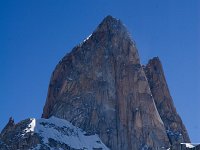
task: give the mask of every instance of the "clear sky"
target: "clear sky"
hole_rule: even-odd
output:
[[[51,74],[59,60],[76,45],[84,40],[97,26],[106,15],[111,15],[122,20],[128,29],[136,43],[143,64],[147,63],[148,60],[154,56],[159,56],[162,62],[168,83],[176,108],[187,128],[190,136],[193,142],[200,142],[200,45],[200,0],[106,0],[1,0],[0,3],[0,130],[4,127],[7,122],[9,117],[13,116],[16,122],[29,117],[33,117],[40,118],[47,94],[47,90]]]

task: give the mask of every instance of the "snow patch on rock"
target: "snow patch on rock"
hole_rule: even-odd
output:
[[[190,143],[181,143],[181,144],[186,146],[186,148],[194,148],[195,146]]]

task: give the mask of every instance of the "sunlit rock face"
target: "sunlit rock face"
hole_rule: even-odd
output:
[[[140,63],[137,49],[135,43],[131,40],[130,36],[125,27],[120,21],[108,15],[89,38],[81,44],[74,48],[71,53],[67,54],[59,63],[56,67],[52,75],[49,87],[48,95],[42,117],[47,118],[54,116],[68,120],[77,126],[92,134],[97,133],[105,144],[111,149],[116,150],[141,149],[154,149],[157,147],[169,147],[169,142],[164,125],[156,108],[145,73]]]

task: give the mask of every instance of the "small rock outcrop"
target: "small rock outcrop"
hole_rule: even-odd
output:
[[[11,131],[14,127],[15,126],[14,119],[11,117],[10,116],[8,123],[7,124],[1,132],[1,134],[0,134],[2,137],[7,134],[7,132]]]
[[[158,58],[151,59],[145,67],[141,65],[135,42],[133,42],[126,28],[121,21],[116,19],[111,16],[107,16],[90,36],[80,44],[74,48],[70,53],[66,54],[56,67],[52,74],[50,82],[46,101],[41,119],[27,119],[19,123],[15,124],[12,117],[1,133],[0,140],[0,149],[10,149],[8,150],[20,149],[24,150],[31,149],[56,149],[81,150],[85,149],[92,150],[149,150],[172,149],[177,149],[181,142],[190,142],[189,137],[180,117],[177,113],[168,89],[161,63]]]

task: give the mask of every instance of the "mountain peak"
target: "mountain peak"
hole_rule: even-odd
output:
[[[128,31],[121,21],[109,15],[104,18],[92,35],[77,46],[58,63],[51,77],[46,101],[43,112],[42,117],[47,119],[27,119],[17,124],[16,125],[11,117],[9,122],[0,135],[0,149],[6,149],[6,145],[14,149],[40,149],[75,149],[79,150],[84,149],[102,149],[119,150],[140,149],[144,150],[157,149],[167,149],[174,144],[176,149],[180,149],[175,146],[181,142],[189,142],[189,138],[186,130],[174,107],[167,85],[161,63],[158,57],[151,59],[147,65],[142,67],[136,46],[130,37]]]
[[[111,150],[146,149],[145,147],[156,149],[154,145],[158,147],[169,147],[169,142],[162,120],[161,120],[154,103],[146,77],[140,62],[138,53],[136,47],[132,41],[126,28],[121,21],[116,19],[111,16],[106,16],[89,39],[69,54],[71,55],[66,55],[64,59],[65,60],[58,64],[51,78],[48,94],[42,117],[49,119],[52,116],[67,120],[76,126],[86,131],[89,135],[98,134],[104,144],[108,146]],[[154,135],[154,137],[142,136],[149,134]],[[144,141],[149,141],[144,145]],[[148,122],[145,120],[154,120]]]
[[[159,70],[162,70],[162,65],[160,60],[158,56],[157,57],[153,57],[153,58],[149,60],[145,67],[148,68],[152,67],[153,66],[154,66],[154,70],[156,70],[156,68],[159,68]]]
[[[10,117],[8,122],[6,126],[4,128],[1,133],[1,137],[2,136],[12,129],[13,129],[14,125],[15,127],[14,119],[11,117]]]
[[[116,23],[117,23],[121,20],[115,18],[110,15],[109,15],[105,17],[102,22],[111,23],[111,22]]]
[[[119,31],[124,31],[128,33],[126,28],[120,20],[113,17],[109,15],[107,16],[103,19],[103,21],[98,25],[100,26],[98,26],[96,31],[100,31],[101,32],[103,31],[108,32],[108,31],[112,33],[115,33]]]

